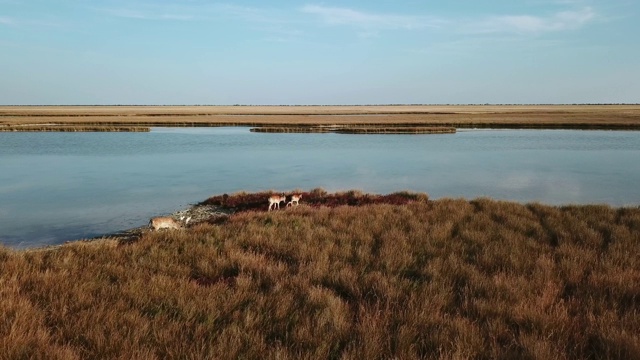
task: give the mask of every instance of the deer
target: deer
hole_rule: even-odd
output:
[[[167,229],[180,229],[188,224],[192,217],[181,216],[179,221],[171,217],[155,217],[150,219],[149,226],[151,228],[154,230]],[[184,226],[180,222],[184,220]]]
[[[269,206],[268,211],[271,211],[273,205],[274,210],[276,208],[280,209],[280,202],[284,202],[286,201],[286,197],[283,195],[273,195],[268,198],[269,203]]]
[[[289,207],[293,206],[295,202],[296,207],[298,204],[299,206],[299,201],[302,197],[302,194],[293,194],[291,197],[291,199],[287,204],[286,206]]]

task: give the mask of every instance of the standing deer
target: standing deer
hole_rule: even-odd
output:
[[[289,207],[293,206],[294,202],[296,206],[299,205],[299,201],[302,197],[302,194],[293,194],[291,197],[291,199],[287,204],[286,206]]]
[[[192,218],[187,216],[185,221],[185,216],[181,216],[179,221],[171,217],[155,217],[150,219],[149,226],[151,228],[154,230],[167,229],[180,229],[187,225]],[[179,222],[184,220],[184,226]]]
[[[273,195],[268,198],[269,203],[269,207],[268,211],[271,211],[273,205],[274,210],[276,208],[280,209],[280,202],[284,202],[286,201],[286,197],[283,195]]]

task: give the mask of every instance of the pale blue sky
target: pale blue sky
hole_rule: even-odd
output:
[[[520,103],[640,103],[640,0],[474,0],[296,1],[290,0],[221,2],[193,0],[144,1],[140,0],[0,0],[0,105],[161,104],[417,104]]]

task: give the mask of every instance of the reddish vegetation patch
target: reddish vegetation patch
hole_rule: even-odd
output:
[[[291,195],[298,194],[302,195],[300,203],[308,206],[317,207],[323,206],[327,207],[348,206],[360,206],[372,204],[381,204],[402,205],[414,201],[428,201],[428,196],[422,193],[398,192],[386,195],[366,194],[354,190],[340,193],[329,194],[320,189],[315,189],[309,192],[303,192],[285,193],[287,201],[279,204],[281,209],[285,207],[287,202],[291,201]],[[275,194],[272,192],[262,192],[258,193],[241,193],[230,195],[225,194],[211,197],[199,205],[213,205],[222,207],[236,212],[251,211],[267,211],[269,206],[268,198]]]
[[[262,192],[260,193],[253,193],[249,194],[245,193],[241,193],[230,195],[225,194],[211,197],[200,204],[201,205],[212,205],[222,207],[222,208],[234,210],[234,212],[239,212],[253,210],[267,210],[269,204],[268,199],[273,193]],[[284,204],[280,205],[284,207]]]
[[[327,194],[315,194],[312,192],[307,194],[306,199],[304,195],[302,201],[312,206],[321,206],[334,207],[346,205],[353,206],[360,206],[372,204],[383,204],[400,205],[421,199],[427,200],[427,196],[424,194],[404,193],[406,192],[388,194],[386,195],[364,194],[354,191],[350,191],[345,193]]]

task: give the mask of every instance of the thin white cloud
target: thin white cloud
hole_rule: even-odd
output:
[[[517,15],[492,16],[485,19],[467,24],[466,28],[469,32],[484,33],[539,33],[554,32],[577,29],[582,27],[596,18],[596,13],[590,6],[579,10],[557,12],[548,16]]]
[[[269,9],[234,5],[235,4],[215,3],[211,4],[201,3],[165,4],[140,3],[131,2],[120,6],[107,8],[103,7],[93,9],[112,16],[133,19],[179,21],[187,21],[206,20],[216,18],[224,17],[236,19],[252,23],[266,23],[283,22],[274,11],[270,11]]]
[[[8,17],[0,17],[0,24],[5,25],[12,25],[16,22],[14,20]]]
[[[302,6],[300,11],[317,16],[325,23],[331,25],[346,25],[369,29],[413,29],[429,27],[438,27],[442,25],[442,21],[436,18],[420,16],[370,13],[347,8],[337,7],[329,7],[318,5],[309,5]]]
[[[0,16],[0,25],[11,26],[20,27],[18,28],[33,27],[31,28],[38,27],[61,28],[67,26],[65,22],[54,19],[41,20],[36,18],[30,19],[15,18],[13,17]]]
[[[14,23],[13,19],[4,16],[0,16],[0,25],[13,25]]]
[[[222,14],[241,19],[245,21],[252,22],[263,23],[278,22],[280,21],[276,15],[265,9],[227,4],[219,4],[217,5],[213,5],[209,8],[211,13]]]
[[[365,30],[369,33],[374,33],[381,30],[400,29],[446,28],[456,31],[461,30],[468,33],[505,33],[528,34],[564,31],[578,29],[598,18],[596,13],[590,6],[575,10],[559,11],[546,16],[524,14],[516,15],[496,15],[473,19],[449,18],[430,16],[389,14],[372,13],[344,7],[332,7],[309,4],[302,7],[299,11],[318,16],[325,24],[350,26]],[[574,0],[559,0],[566,5]]]
[[[200,2],[168,3],[128,2],[116,7],[95,9],[109,15],[123,18],[164,21],[206,21],[214,19],[233,19],[246,23],[267,34],[270,41],[281,41],[299,39],[303,34],[302,30],[309,21],[305,22],[291,10],[306,14],[325,25],[352,28],[360,38],[370,38],[378,36],[381,32],[393,30],[444,30],[451,33],[519,35],[527,35],[567,31],[584,27],[599,17],[591,7],[576,8],[544,15],[522,14],[498,15],[489,15],[472,18],[434,16],[417,14],[393,14],[364,11],[354,8],[308,4],[296,9],[285,9],[243,6],[229,3],[212,3]],[[547,0],[565,3],[572,0]],[[0,17],[0,24],[6,23],[12,19],[3,21]]]
[[[152,20],[165,20],[184,21],[193,20],[194,16],[181,10],[173,9],[160,6],[156,7],[151,7],[147,6],[143,8],[131,8],[127,7],[119,8],[106,8],[96,9],[109,15],[117,17],[133,19]]]
[[[264,7],[254,7],[223,3],[187,2],[179,4],[157,4],[132,2],[109,8],[93,8],[93,10],[111,16],[135,20],[202,22],[216,22],[220,20],[225,21],[232,20],[247,26],[263,35],[265,41],[274,42],[291,42],[299,38],[303,33],[296,28],[301,24],[299,19],[280,9]]]

